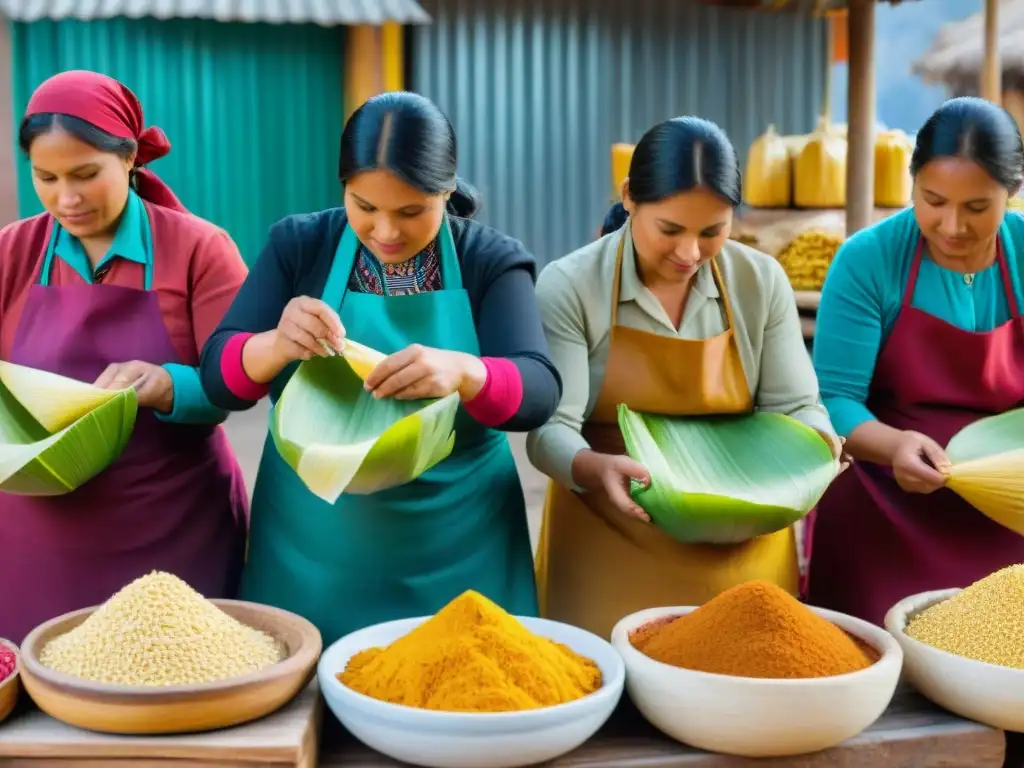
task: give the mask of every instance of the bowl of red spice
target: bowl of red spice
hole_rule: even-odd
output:
[[[6,719],[13,710],[17,702],[21,687],[20,674],[20,657],[18,647],[12,642],[0,638],[0,722]]]
[[[612,631],[612,643],[626,664],[628,693],[646,719],[666,735],[700,749],[745,757],[782,757],[809,753],[833,747],[869,727],[888,707],[899,680],[904,654],[891,634],[870,623],[832,611],[806,606],[774,584],[756,580],[732,588],[700,607],[669,607],[648,609],[623,618]]]

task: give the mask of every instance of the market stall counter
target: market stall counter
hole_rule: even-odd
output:
[[[549,764],[565,768],[591,766],[606,768],[637,768],[641,766],[711,768],[731,768],[741,766],[804,768],[880,768],[1003,768],[1006,751],[1005,737],[1001,731],[964,720],[937,707],[904,686],[899,689],[886,713],[865,732],[833,749],[799,757],[749,759],[709,753],[687,747],[663,735],[646,722],[625,696],[614,715],[600,732],[581,748]],[[399,764],[366,748],[344,732],[330,713],[326,714],[320,765],[326,768],[390,768]]]

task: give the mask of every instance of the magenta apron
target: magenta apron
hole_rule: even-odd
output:
[[[34,626],[63,613],[103,602],[128,582],[156,568],[176,574],[207,597],[232,597],[236,591],[244,553],[247,519],[247,498],[242,476],[223,429],[218,426],[173,424],[160,421],[151,410],[140,408],[132,436],[123,454],[108,469],[72,493],[54,497],[0,496],[0,635],[19,643]],[[152,258],[146,268],[145,290],[98,284],[48,286],[57,231],[54,225],[38,284],[31,287],[15,337],[10,361],[90,383],[111,363],[139,360],[158,365],[179,361],[159,311],[157,294],[152,291]]]
[[[808,602],[881,624],[888,609],[902,598],[917,592],[966,586],[1007,565],[1024,562],[1024,538],[990,520],[947,488],[927,495],[902,492],[889,469],[866,462],[856,462],[833,483],[818,506],[814,527]],[[945,446],[954,434],[977,419],[1017,408],[1024,402],[1024,327],[1001,242],[996,254],[1012,319],[989,332],[968,332],[911,306],[923,253],[924,241],[918,241],[899,315],[879,356],[866,405],[881,422],[898,429],[918,431]]]

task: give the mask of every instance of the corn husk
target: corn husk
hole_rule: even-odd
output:
[[[808,515],[838,473],[838,464],[825,440],[814,430],[786,415],[762,412],[738,417],[670,417],[636,413],[620,404],[617,415],[629,456],[645,466],[652,480],[647,488],[635,484],[631,490],[633,498],[650,516],[654,524],[673,537],[683,542],[725,544],[741,542],[786,528]]]
[[[949,478],[946,486],[988,517],[1019,534],[1024,535],[1024,409],[1016,409],[1002,414],[980,419],[957,433],[948,444],[946,452],[952,465],[946,470]]]
[[[137,401],[134,389],[106,390],[55,374],[0,361],[0,491],[17,495],[54,496],[69,493],[99,474],[121,455],[131,436],[137,413]]]
[[[384,354],[356,342],[345,340],[342,353],[355,373],[364,381],[376,366],[386,358]]]
[[[363,379],[355,368],[368,372],[366,362],[381,354],[364,347],[367,353],[353,364],[345,354],[331,357],[318,357],[302,363],[287,384],[274,408],[271,432],[279,453],[312,493],[332,505],[342,493],[367,494],[402,485],[416,478],[448,456],[454,447],[454,422],[460,401],[457,393],[433,401],[402,401],[390,398],[376,399],[364,389]],[[351,350],[353,342],[345,340],[345,350]]]

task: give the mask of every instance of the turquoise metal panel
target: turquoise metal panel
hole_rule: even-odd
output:
[[[435,23],[410,31],[410,86],[436,101],[452,120],[458,133],[460,173],[480,188],[484,197],[481,219],[524,241],[542,263],[566,254],[594,237],[611,199],[610,146],[616,142],[635,142],[653,123],[683,114],[698,114],[719,123],[731,136],[744,162],[748,146],[771,121],[783,133],[811,131],[823,100],[827,70],[827,22],[807,15],[747,11],[669,0],[421,0]]]
[[[342,52],[344,28],[232,23],[188,20],[114,19],[106,21],[44,21],[12,24],[15,116],[21,116],[33,89],[51,74],[68,69],[88,69],[106,73],[128,85],[140,97],[148,124],[161,126],[174,145],[171,154],[152,165],[191,211],[227,229],[250,264],[257,258],[270,224],[286,215],[329,207],[341,201],[335,159],[343,120]],[[19,206],[23,216],[42,210],[33,190],[29,165],[18,153]]]

